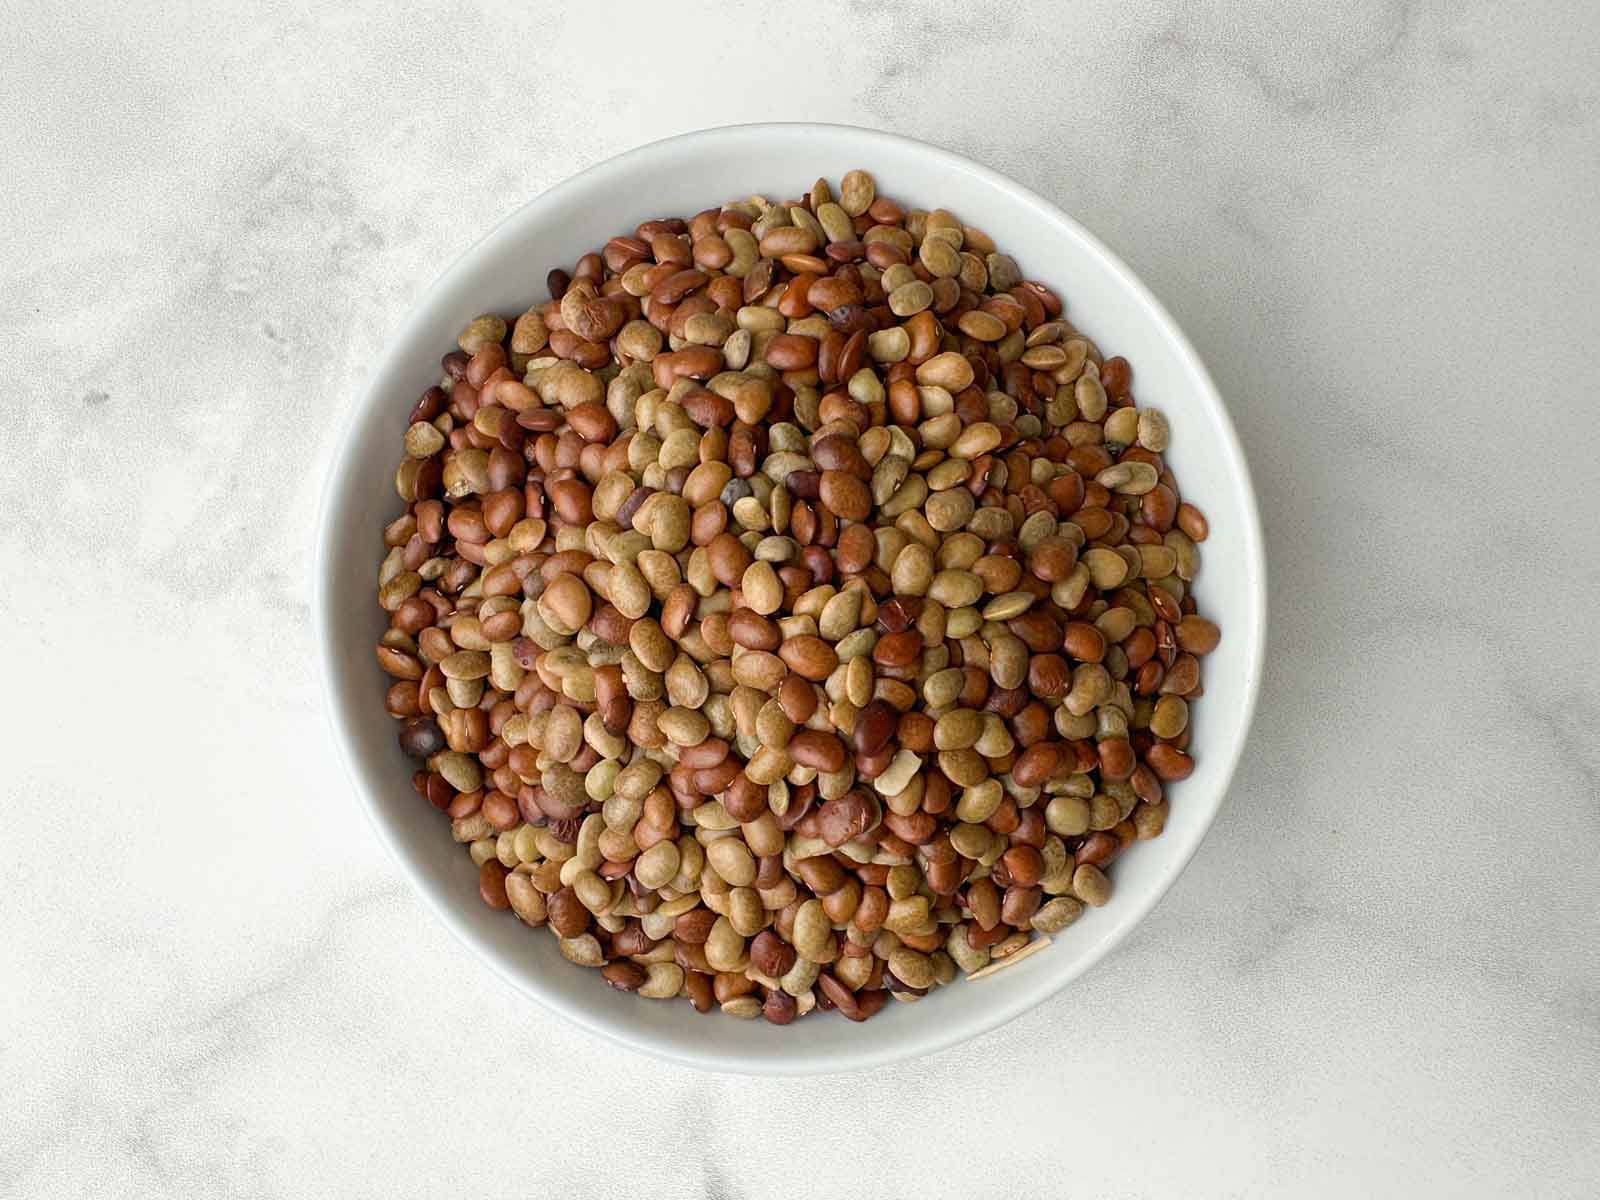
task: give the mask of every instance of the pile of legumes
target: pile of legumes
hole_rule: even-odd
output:
[[[680,219],[651,219],[547,278],[550,299],[517,316],[473,319],[412,411],[395,484],[406,510],[386,528],[378,597],[390,623],[377,648],[402,749],[423,765],[412,780],[477,862],[483,902],[555,933],[562,954],[619,989],[782,1025],[819,1008],[860,1020],[965,974],[975,979],[1027,956],[1113,891],[1107,864],[1166,824],[1165,786],[1190,775],[1189,704],[1201,694],[1199,661],[1220,639],[1189,593],[1208,526],[1162,463],[1170,430],[1161,412],[1135,406],[1127,361],[1107,357],[1063,315],[1063,301],[953,213],[902,208],[858,170],[791,203],[751,197]]]

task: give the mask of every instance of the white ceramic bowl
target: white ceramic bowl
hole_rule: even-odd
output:
[[[591,168],[524,205],[472,248],[431,288],[379,361],[339,443],[325,491],[315,558],[314,610],[334,740],[377,832],[429,906],[479,957],[527,995],[586,1028],[632,1047],[703,1069],[799,1075],[863,1068],[938,1050],[996,1027],[1055,993],[1097,962],[1149,912],[1193,855],[1222,800],[1243,746],[1256,702],[1265,634],[1265,576],[1259,519],[1241,446],[1214,386],[1183,333],[1136,277],[1097,240],[1041,197],[965,158],[898,136],[837,125],[781,124],[709,129],[650,144]],[[946,207],[989,233],[1025,270],[1059,291],[1074,322],[1108,351],[1130,360],[1139,401],[1165,410],[1173,430],[1169,461],[1183,489],[1211,520],[1197,592],[1204,612],[1221,622],[1224,639],[1205,664],[1206,693],[1194,726],[1195,774],[1172,788],[1171,818],[1162,837],[1136,845],[1114,866],[1114,899],[1056,936],[1047,950],[978,983],[957,982],[918,1004],[892,1004],[865,1025],[821,1014],[784,1028],[696,1013],[685,1003],[650,1002],[606,988],[594,972],[564,962],[553,937],[481,904],[476,870],[437,812],[418,800],[383,703],[386,681],[374,663],[373,646],[384,625],[374,597],[381,528],[399,511],[392,481],[409,406],[439,375],[439,360],[468,320],[483,312],[514,313],[545,297],[544,275],[654,215],[686,215],[751,192],[798,196],[820,175],[835,180],[857,166],[871,171],[883,192],[907,204]]]

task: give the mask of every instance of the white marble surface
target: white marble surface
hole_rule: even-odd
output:
[[[0,1195],[22,1197],[574,1195],[745,1198],[792,1196],[1592,1196],[1600,1192],[1600,516],[1600,205],[1600,10],[1587,1],[1508,5],[1347,0],[662,6],[339,3],[147,4],[22,0],[0,32],[0,547],[7,569],[0,877]],[[332,435],[376,351],[437,272],[496,219],[544,187],[609,154],[682,129],[753,119],[824,119],[889,127],[965,151],[1054,198],[1122,253],[1186,326],[1228,397],[1262,492],[1274,601],[1267,687],[1230,803],[1185,878],[1121,951],[1072,989],[1005,1030],[940,1056],[868,1075],[782,1083],[701,1075],[637,1058],[558,1023],[490,977],[421,910],[350,800],[324,734],[305,597],[314,506]]]

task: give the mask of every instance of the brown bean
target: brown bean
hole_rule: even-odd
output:
[[[776,978],[783,976],[794,966],[797,956],[793,946],[786,942],[775,932],[769,929],[758,934],[750,944],[750,954],[752,965],[763,974]]]
[[[858,754],[869,755],[875,754],[887,746],[896,729],[898,715],[890,704],[879,699],[871,701],[858,715],[853,733],[854,746]]]
[[[804,729],[794,735],[787,748],[789,756],[798,764],[821,771],[831,772],[841,770],[846,760],[846,752],[843,744],[835,735],[811,729]]]
[[[761,1014],[765,1020],[774,1025],[786,1025],[792,1023],[798,1015],[798,1004],[795,998],[780,989],[772,989],[767,992],[761,1008]]]
[[[798,675],[790,675],[782,681],[778,694],[778,700],[786,716],[795,724],[802,724],[810,720],[818,705],[817,693],[813,686]]]
[[[987,931],[995,928],[1001,920],[1000,895],[994,883],[987,878],[975,882],[969,887],[965,898],[967,907],[978,927]]]
[[[673,925],[672,936],[676,941],[691,945],[703,945],[709,937],[712,929],[718,918],[718,914],[709,909],[698,907],[679,915]]]
[[[1006,888],[1001,905],[1001,919],[1004,925],[1016,928],[1026,928],[1043,901],[1042,889],[1016,882]]]
[[[571,887],[562,887],[547,898],[547,915],[550,926],[562,938],[573,938],[579,936],[588,926],[591,917]]]
[[[819,344],[815,339],[799,335],[780,334],[773,337],[767,345],[766,360],[774,368],[780,371],[802,370],[813,365],[817,360]]]
[[[847,877],[837,861],[831,857],[813,857],[796,861],[794,871],[807,888],[820,897],[828,895],[844,886]]]
[[[1187,652],[1196,655],[1204,655],[1214,650],[1220,641],[1220,629],[1215,623],[1195,615],[1191,614],[1182,617],[1175,631],[1178,644]]]
[[[1099,767],[1103,778],[1112,781],[1123,781],[1129,779],[1136,764],[1131,744],[1125,738],[1107,738],[1099,742],[1097,748]]]
[[[923,635],[918,629],[907,629],[900,632],[888,634],[878,640],[873,649],[873,660],[883,667],[906,667],[916,661],[923,649]]]
[[[1059,748],[1053,743],[1041,742],[1025,750],[1012,766],[1011,775],[1019,787],[1039,787],[1054,774],[1060,760]]]
[[[1106,640],[1104,634],[1092,624],[1085,622],[1070,622],[1064,627],[1063,648],[1072,659],[1083,662],[1100,662],[1104,659],[1106,648]]]
[[[860,790],[853,790],[842,797],[829,801],[818,810],[820,836],[830,847],[838,847],[864,834],[875,825],[878,815],[877,803]]]
[[[779,655],[791,670],[805,678],[819,682],[828,678],[838,664],[838,657],[833,647],[820,638],[808,634],[784,641],[778,649]]]
[[[1176,520],[1180,530],[1196,543],[1205,541],[1209,533],[1208,523],[1202,512],[1191,504],[1185,502],[1179,506]]]
[[[864,521],[871,511],[872,495],[866,483],[856,476],[844,471],[834,470],[824,470],[821,477],[820,498],[834,516],[844,520]]]
[[[497,859],[488,859],[481,865],[479,876],[479,893],[484,903],[493,909],[502,910],[510,907],[506,886],[507,870]]]
[[[599,973],[609,986],[617,990],[628,992],[636,991],[645,983],[647,976],[645,968],[636,963],[625,960],[619,960],[606,964]]]
[[[1145,754],[1145,759],[1151,769],[1164,784],[1187,778],[1194,770],[1194,761],[1185,753],[1166,743],[1156,743]]]
[[[1035,847],[1024,845],[1017,845],[1006,851],[1001,860],[1010,874],[1014,884],[1024,887],[1029,887],[1038,882],[1043,873],[1043,858]]]

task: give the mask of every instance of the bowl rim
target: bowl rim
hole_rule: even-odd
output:
[[[1208,370],[1180,326],[1139,277],[1095,235],[1049,200],[999,172],[958,153],[903,135],[849,124],[818,122],[754,122],[697,129],[649,142],[586,167],[519,205],[476,240],[416,295],[406,317],[371,366],[358,400],[347,408],[335,439],[319,500],[311,567],[312,616],[318,648],[319,678],[327,731],[370,824],[415,893],[473,956],[521,994],[585,1030],[624,1047],[695,1069],[747,1075],[790,1076],[855,1072],[934,1053],[990,1032],[1042,1003],[1093,968],[1146,918],[1184,871],[1207,836],[1229,788],[1253,725],[1262,677],[1268,618],[1264,536],[1248,464],[1233,421]],[[1030,210],[1033,216],[1077,241],[1139,304],[1200,386],[1193,399],[1207,407],[1221,434],[1230,479],[1244,522],[1242,536],[1247,574],[1245,585],[1259,617],[1247,631],[1246,677],[1238,733],[1225,753],[1209,814],[1151,887],[1117,905],[1117,924],[1068,964],[966,1019],[913,1039],[767,1059],[710,1044],[692,1052],[656,1040],[641,1028],[618,1027],[553,993],[544,992],[503,964],[458,911],[422,878],[406,844],[381,813],[373,787],[357,763],[352,722],[333,685],[340,672],[333,636],[332,544],[339,518],[332,505],[352,474],[356,434],[366,415],[384,399],[378,392],[387,364],[434,319],[428,300],[478,268],[497,242],[537,219],[567,194],[590,186],[644,158],[739,136],[801,132],[822,137],[844,135],[866,146],[890,146],[922,156],[935,165],[971,175]]]

